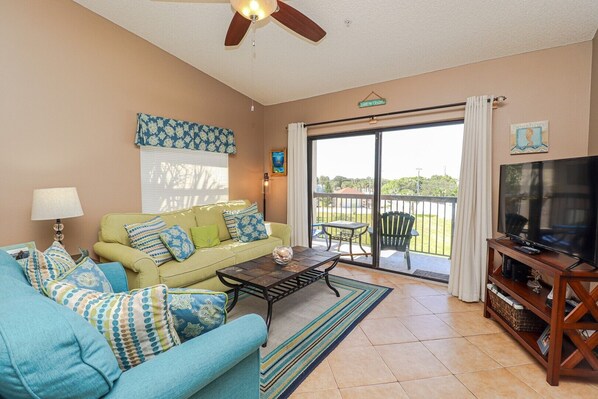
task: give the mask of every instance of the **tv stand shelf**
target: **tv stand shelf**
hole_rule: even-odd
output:
[[[544,249],[540,254],[528,255],[515,249],[516,243],[503,239],[488,239],[488,281],[496,285],[551,326],[550,344],[547,356],[542,355],[537,343],[540,333],[523,332],[515,331],[491,306],[487,292],[484,308],[484,317],[491,317],[500,324],[547,369],[547,382],[551,385],[558,385],[560,376],[564,375],[589,377],[598,379],[598,356],[595,351],[598,345],[598,286],[589,291],[583,283],[598,282],[598,273],[589,265],[583,264],[572,270],[567,270],[576,259]],[[539,294],[534,293],[527,285],[507,278],[502,275],[502,259],[505,255],[553,278],[554,282],[553,303],[552,308],[546,306],[546,299],[551,289],[544,286]],[[567,287],[571,288],[582,301],[571,313],[565,314],[565,298]],[[582,338],[578,330],[594,330],[593,334],[587,339]],[[587,314],[593,316],[594,321],[586,322],[579,320]]]

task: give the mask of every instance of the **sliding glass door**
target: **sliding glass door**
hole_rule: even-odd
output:
[[[310,156],[312,246],[341,252],[343,261],[444,281],[448,279],[460,164],[463,127],[461,122],[372,131],[342,135],[334,135],[310,138]]]
[[[448,281],[453,230],[457,200],[458,180],[461,160],[463,124],[455,124],[418,127],[385,131],[381,133],[380,212],[380,224],[378,232],[380,237],[379,268],[400,272],[443,281]]]
[[[325,138],[311,141],[312,165],[311,169],[312,195],[312,247],[322,248],[343,253],[343,259],[366,265],[372,266],[371,245],[372,210],[374,186],[375,135],[370,133],[365,135],[355,135]]]

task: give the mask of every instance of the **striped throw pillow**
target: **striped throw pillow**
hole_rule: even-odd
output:
[[[160,233],[167,228],[166,223],[158,216],[144,223],[128,224],[124,225],[128,235],[132,247],[140,250],[148,254],[158,266],[173,259],[169,251],[160,238]]]
[[[247,208],[241,210],[229,211],[224,211],[223,216],[228,230],[230,235],[233,240],[238,241],[239,237],[237,230],[237,225],[236,216],[242,216],[254,214],[258,213],[257,203],[253,203],[252,205]]]
[[[105,293],[79,288],[67,283],[52,280],[46,282],[45,287],[49,297],[61,304],[75,311],[87,320],[105,337],[117,359],[119,366],[122,370],[127,370],[146,361],[175,346],[180,344],[168,306],[167,286],[163,285],[158,285],[134,291],[130,294],[124,293]]]
[[[25,267],[25,274],[31,286],[43,294],[44,281],[49,280],[54,280],[76,267],[76,264],[61,244],[55,241],[46,251],[42,252],[36,249],[33,251],[27,259],[27,263]]]

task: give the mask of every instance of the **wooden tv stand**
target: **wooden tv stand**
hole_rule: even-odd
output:
[[[594,271],[589,265],[583,264],[570,271],[566,269],[576,261],[572,258],[555,252],[544,250],[538,255],[528,255],[513,248],[518,245],[507,239],[488,239],[488,274],[487,281],[494,284],[507,293],[550,325],[551,329],[549,350],[547,356],[543,356],[536,342],[541,333],[517,332],[491,307],[487,291],[483,314],[487,318],[491,317],[500,324],[547,369],[547,382],[551,385],[558,385],[560,376],[577,376],[598,378],[598,356],[594,351],[598,346],[598,286],[589,292],[584,286],[582,282],[598,282],[598,271]],[[546,306],[546,299],[551,287],[543,287],[540,294],[536,294],[524,283],[520,283],[502,276],[502,264],[496,255],[509,257],[554,278],[554,287],[552,308]],[[565,296],[568,285],[581,300],[580,304],[565,316]],[[585,340],[577,330],[595,330],[590,338]],[[586,313],[594,317],[594,322],[579,321]]]

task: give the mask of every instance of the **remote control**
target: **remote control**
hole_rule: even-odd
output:
[[[516,246],[515,249],[525,253],[528,254],[532,255],[539,254],[541,251],[538,249],[528,246]]]

